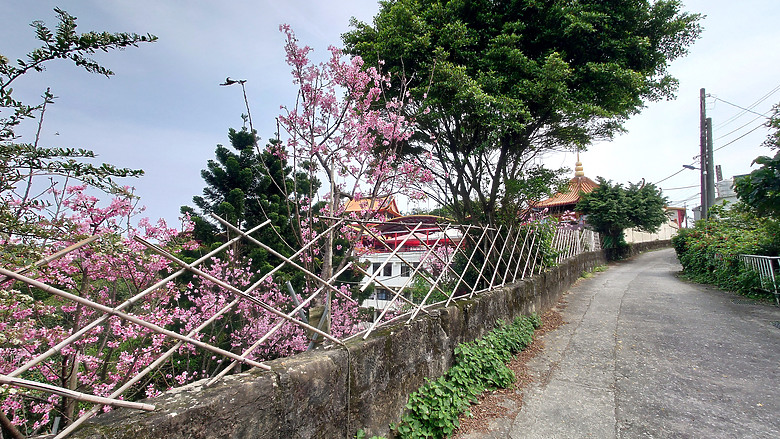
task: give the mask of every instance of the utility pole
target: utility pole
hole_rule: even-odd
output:
[[[715,173],[714,166],[713,143],[712,121],[711,117],[706,119],[707,125],[707,166],[706,170],[707,182],[707,203],[708,209],[713,207],[715,204]]]
[[[701,182],[701,196],[700,219],[707,219],[708,215],[708,197],[706,172],[707,168],[707,131],[706,104],[706,93],[704,88],[700,88],[700,160]]]

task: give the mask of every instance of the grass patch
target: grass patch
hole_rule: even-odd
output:
[[[580,276],[581,277],[585,279],[593,278],[594,274],[594,273],[607,271],[608,267],[607,265],[599,265],[594,267],[589,271],[583,271]]]

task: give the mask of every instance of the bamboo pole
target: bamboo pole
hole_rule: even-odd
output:
[[[441,273],[435,284],[438,284],[441,278],[447,270],[457,275],[459,274],[452,267],[452,257],[449,261],[445,261],[434,252],[433,254],[438,260],[444,264],[444,268]],[[466,231],[463,236],[454,250],[452,254],[456,255],[460,248],[462,244],[466,241],[465,237],[467,236],[468,232],[472,226],[468,225]],[[453,298],[457,290],[459,283],[457,283],[450,293],[446,296],[448,296],[447,304]],[[449,223],[447,227],[444,231],[446,237],[446,232],[449,228],[450,224]],[[423,243],[426,247],[431,248],[427,243]],[[436,288],[441,292],[443,292],[440,288]],[[430,289],[428,294],[433,291]],[[423,302],[428,299],[426,294],[426,298]],[[460,278],[462,279],[462,273]]]
[[[492,240],[490,248],[486,254],[483,252],[485,255],[486,262],[489,262],[489,255],[492,254],[493,249],[497,240],[497,237],[499,235],[503,225],[500,225],[497,231],[496,232],[496,237]],[[483,277],[483,279],[487,281],[487,279],[482,276],[482,274],[487,264],[483,264],[478,275],[478,277]],[[472,291],[469,297],[473,297],[476,292],[477,291]]]
[[[500,266],[503,261],[504,257],[504,253],[508,244],[514,228],[514,225],[511,225],[507,233],[507,237],[504,241],[504,243],[499,254],[499,259],[497,263],[489,284],[489,289],[493,289],[495,278],[499,270]]]
[[[284,319],[280,319],[273,328],[268,331],[259,339],[242,353],[241,357],[245,358],[272,335],[284,326],[285,321]],[[324,287],[320,287],[316,290],[303,301],[298,304],[288,315],[291,316],[303,310],[303,308],[311,302],[318,294],[324,290]],[[204,387],[209,387],[224,376],[238,364],[237,360],[233,362],[206,383]],[[328,283],[336,279],[352,265],[352,261],[346,265],[329,279]]]
[[[200,341],[166,329],[154,324],[98,303],[66,292],[38,281],[2,268],[0,268],[0,273],[14,278],[47,292],[81,304],[110,315],[118,317],[161,334],[183,341],[233,359],[240,359],[239,356],[231,352],[212,346]],[[256,367],[266,368],[266,365],[249,360],[242,359],[241,361]]]
[[[418,265],[412,274],[400,288],[399,293],[403,291],[411,282],[414,276],[419,273],[427,282],[433,282],[431,278],[427,276],[424,272],[420,272],[420,265]],[[389,245],[378,237],[370,230],[361,225],[362,228],[374,238],[380,240],[385,247],[390,250],[394,250]],[[411,266],[411,264],[399,254],[396,253],[394,256],[399,258],[401,262]],[[391,288],[385,286],[378,281],[369,279],[364,287],[366,287],[372,282],[377,282],[382,286],[391,290]],[[426,244],[424,244],[429,250],[422,259],[426,259],[431,253],[433,249]],[[374,274],[378,273],[384,265],[383,263],[379,268]],[[385,263],[393,256],[392,254],[386,258]],[[439,288],[436,288],[444,294],[446,293]],[[417,225],[422,224],[418,222]]]
[[[446,264],[434,283],[432,284],[427,293],[417,308],[410,317],[407,322],[411,322],[418,314],[420,310],[424,307],[426,302],[430,296],[434,289],[439,289],[440,292],[442,290],[437,287],[446,272]],[[434,250],[442,238],[440,237],[434,244],[431,248],[431,252],[435,254]],[[451,297],[454,293],[454,291],[446,296]]]
[[[307,324],[289,316],[241,290],[183,261],[182,261],[160,247],[146,241],[142,238],[136,236],[134,238],[156,252],[196,274],[214,283],[219,286],[232,292],[245,299],[278,316],[286,319],[296,324],[316,332],[335,342],[340,343],[338,340]],[[235,359],[241,358],[233,353],[230,358]],[[252,362],[256,367],[261,363]],[[242,360],[247,362],[251,360]]]
[[[93,328],[106,321],[111,316],[107,314],[103,315],[73,334],[44,353],[38,356],[11,372],[9,376],[18,376],[53,355],[59,352],[66,346],[82,337]],[[186,269],[181,269],[163,279],[114,308],[115,310],[120,311],[134,304],[153,291],[186,272]],[[210,252],[192,263],[193,267],[199,265],[240,238],[236,237]],[[252,229],[253,232],[270,222],[269,220]]]
[[[507,280],[510,272],[511,272],[510,267],[512,263],[515,258],[516,253],[517,245],[520,235],[519,230],[515,234],[515,238],[513,242],[512,248],[510,251],[510,258],[507,263],[507,269],[503,278],[502,279],[501,288],[507,284]],[[518,266],[519,264],[519,258],[518,260]]]
[[[420,221],[410,232],[403,240],[400,244],[396,245],[395,249],[392,249],[391,255],[388,255],[384,262],[380,265],[379,269],[374,271],[364,285],[360,289],[361,292],[365,291],[365,290],[374,280],[378,274],[392,257],[396,255],[399,251],[417,230],[422,224]],[[384,245],[390,249],[389,245],[382,241]]]
[[[114,391],[109,397],[116,398],[133,385],[158,367],[178,350],[185,342],[178,341],[175,345],[124,384]],[[187,335],[191,337],[200,332],[216,320],[222,315],[234,307],[240,301],[239,297],[235,299],[196,328],[190,331]],[[100,410],[101,406],[94,406],[87,412],[74,421],[65,429],[58,434],[54,439],[60,439],[64,438],[72,431]],[[270,367],[263,365],[265,370],[270,370]]]
[[[97,235],[92,235],[92,236],[71,245],[61,250],[39,260],[21,269],[15,271],[16,273],[23,274],[31,270],[31,269],[46,265],[55,260],[96,240],[101,236]],[[7,278],[0,281],[0,283],[4,282]]]
[[[154,411],[155,405],[127,401],[91,395],[43,383],[23,379],[2,374],[0,374],[0,384],[10,385],[59,395],[68,398],[91,403],[149,411]]]
[[[225,220],[212,213],[211,216],[216,219],[227,227],[244,236],[250,241],[292,266],[298,269],[306,275],[312,278],[318,282],[324,282],[320,277],[288,258],[282,255],[276,251],[242,231]],[[353,303],[356,303],[356,301],[343,293],[338,289],[329,284],[325,283],[325,287],[338,294],[347,300]],[[310,327],[313,331],[320,333],[316,328]],[[323,235],[318,235],[318,238]]]
[[[466,267],[464,268],[463,272],[459,274],[459,278],[456,284],[453,288],[454,291],[456,291],[463,279],[470,266],[472,266],[476,269],[476,265],[472,262],[475,255],[482,241],[486,235],[489,229],[484,228],[479,240],[477,240],[470,256],[467,261]],[[466,281],[466,285],[473,291],[477,285],[476,280],[474,285],[469,285]],[[449,305],[453,299],[451,298],[447,301],[446,306],[450,306]],[[470,235],[466,234],[463,236],[467,237]]]
[[[526,230],[525,236],[523,242],[523,243],[520,250],[518,259],[518,263],[513,274],[513,282],[517,281],[517,273],[519,269],[522,264],[523,252],[526,248],[526,243],[527,245],[528,238],[531,234],[530,230]]]
[[[395,294],[399,296],[397,298],[401,299],[411,305],[416,305],[415,303],[402,295],[401,295],[401,289]],[[388,286],[378,280],[374,281],[381,287],[393,291],[394,287]],[[355,267],[357,270],[365,275],[369,275],[368,271],[357,265]],[[395,300],[395,298],[389,302],[392,304]]]
[[[532,229],[529,229],[529,234],[533,235],[532,236],[531,244],[528,248],[528,254],[521,278],[521,279],[525,279],[526,273],[526,271],[531,260],[531,256],[536,238],[537,233]],[[533,272],[533,265],[531,271]]]

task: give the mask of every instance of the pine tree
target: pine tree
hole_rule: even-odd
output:
[[[271,223],[252,235],[260,241],[284,255],[290,255],[298,245],[294,213],[300,211],[294,207],[304,196],[316,191],[319,182],[310,180],[304,173],[294,174],[284,159],[273,153],[273,148],[259,150],[256,133],[251,133],[245,128],[238,130],[230,128],[228,134],[230,148],[217,144],[214,160],[209,160],[201,174],[206,184],[202,196],[194,196],[193,201],[199,212],[188,206],[182,207],[182,212],[190,214],[195,224],[194,236],[207,247],[213,248],[235,236],[234,232],[226,231],[208,215],[214,213],[242,230],[248,230],[269,219]],[[233,247],[237,257],[251,257],[253,269],[266,272],[279,262],[271,255],[255,245],[249,245],[244,244]]]

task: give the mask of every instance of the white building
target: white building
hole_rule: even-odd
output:
[[[445,218],[429,215],[409,215],[395,218],[372,227],[374,235],[364,234],[364,252],[359,256],[361,261],[370,263],[366,271],[370,274],[361,279],[360,286],[363,290],[370,285],[374,285],[374,292],[371,297],[363,301],[362,306],[383,310],[389,306],[398,291],[402,291],[403,297],[409,297],[408,289],[412,287],[415,272],[433,247],[439,249],[438,254],[442,258],[442,248],[454,248],[462,237],[461,230],[454,228],[448,228]],[[439,260],[434,256],[430,256],[422,268],[430,269],[430,264]],[[404,303],[401,298],[393,304],[394,309],[402,307]]]

